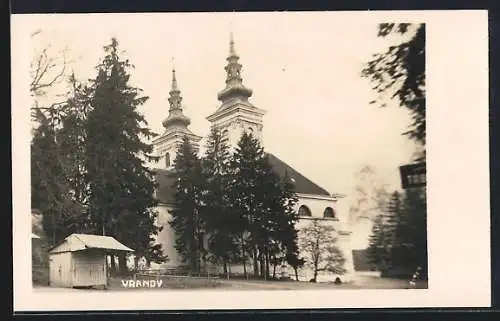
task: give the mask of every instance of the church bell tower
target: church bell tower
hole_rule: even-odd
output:
[[[245,132],[250,133],[262,143],[263,118],[265,111],[254,106],[249,100],[252,95],[252,90],[244,86],[241,75],[242,66],[239,62],[239,57],[236,52],[233,36],[231,32],[230,39],[229,54],[225,68],[226,74],[225,88],[219,92],[217,97],[221,104],[217,110],[207,118],[213,128],[217,129],[227,138],[229,146],[233,148],[236,146],[241,136]]]
[[[172,169],[177,152],[177,148],[183,142],[183,137],[187,136],[195,150],[199,150],[199,143],[202,137],[194,134],[188,127],[191,122],[190,118],[186,116],[183,112],[182,98],[181,93],[178,87],[175,68],[172,71],[172,82],[168,100],[170,105],[168,117],[162,122],[164,129],[164,133],[153,141],[154,151],[154,155],[160,158],[159,162],[157,167],[165,169]]]

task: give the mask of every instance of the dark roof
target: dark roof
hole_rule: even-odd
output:
[[[371,271],[375,269],[375,266],[369,262],[369,260],[366,249],[359,249],[357,250],[353,250],[352,249],[354,270],[357,271]]]
[[[269,160],[275,171],[282,178],[284,178],[286,172],[289,178],[293,179],[293,182],[295,186],[295,192],[301,194],[305,194],[325,196],[330,196],[330,194],[324,189],[300,173],[271,153],[267,153]],[[157,194],[158,202],[166,204],[172,204],[174,201],[175,190],[173,186],[175,179],[173,171],[164,169],[155,169],[157,184],[158,182]]]
[[[295,186],[295,192],[301,194],[305,194],[326,196],[330,196],[330,193],[300,173],[280,159],[271,153],[267,153],[269,160],[272,165],[275,172],[281,176],[283,179],[286,171],[290,179],[292,179]]]

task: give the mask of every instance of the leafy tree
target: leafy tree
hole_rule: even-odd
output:
[[[379,94],[379,98],[371,103],[378,103],[382,106],[386,106],[387,96],[390,99],[397,98],[400,104],[409,110],[412,118],[412,122],[408,130],[404,134],[418,143],[425,146],[426,138],[426,126],[425,113],[426,107],[425,84],[425,49],[426,33],[425,24],[419,24],[415,25],[406,23],[394,24],[396,23],[383,23],[379,25],[378,32],[378,37],[386,37],[390,35],[411,35],[408,40],[403,41],[397,45],[390,46],[386,52],[374,54],[372,60],[368,62],[362,71],[362,75],[370,79],[374,84],[373,89]],[[425,151],[422,152],[421,158],[425,156]]]
[[[317,281],[318,272],[324,271],[339,274],[345,273],[345,267],[344,269],[345,259],[342,254],[342,253],[336,245],[337,239],[335,235],[335,230],[332,226],[324,224],[319,219],[311,220],[307,226],[300,230],[300,243],[301,251],[307,255],[306,263],[313,271],[313,282]]]
[[[355,172],[356,186],[353,195],[355,200],[349,209],[349,221],[353,224],[357,224],[360,220],[365,219],[373,220],[374,218],[385,210],[386,205],[389,195],[386,188],[386,184],[383,183],[377,175],[375,169],[370,166],[363,166],[356,174]]]
[[[71,186],[68,182],[72,176],[68,168],[72,165],[66,158],[66,153],[63,149],[61,142],[64,138],[64,133],[60,132],[62,118],[65,116],[61,106],[65,105],[68,99],[68,95],[54,95],[62,96],[63,101],[53,103],[54,97],[47,97],[54,88],[63,83],[67,74],[67,66],[69,62],[66,57],[66,51],[55,53],[51,52],[49,45],[36,51],[30,67],[31,80],[29,85],[30,93],[33,98],[33,104],[31,108],[31,115],[35,125],[32,131],[31,154],[31,202],[32,208],[37,208],[43,212],[43,229],[48,238],[43,241],[53,245],[60,241],[70,233],[79,230],[78,219],[82,210],[81,206],[71,193]],[[43,31],[39,30],[31,35],[33,39]]]
[[[174,185],[176,191],[174,201],[174,205],[171,212],[172,216],[170,223],[175,232],[176,236],[175,247],[184,262],[188,264],[192,272],[199,272],[201,268],[201,262],[206,253],[204,245],[204,235],[206,230],[206,226],[203,220],[201,210],[203,207],[203,194],[204,188],[202,168],[202,164],[186,135],[178,149],[176,158],[174,162],[174,171],[176,179]]]
[[[146,102],[148,97],[140,96],[141,90],[130,85],[128,69],[133,67],[128,60],[121,59],[117,40],[113,38],[110,44],[104,47],[105,57],[97,67],[97,77],[90,82],[92,94],[89,101],[92,108],[88,113],[84,128],[86,137],[85,146],[85,159],[86,175],[89,191],[89,215],[94,233],[113,236],[123,243],[133,248],[137,257],[152,255],[150,238],[161,230],[154,222],[157,214],[153,208],[158,204],[154,197],[155,186],[153,172],[146,166],[146,162],[156,159],[151,156],[152,146],[143,141],[156,135],[147,128],[147,123],[142,115],[138,113],[137,108]],[[126,255],[119,255],[121,271],[125,273],[126,263]],[[154,261],[162,261],[163,257],[149,257]]]
[[[236,240],[237,234],[237,229],[235,229],[238,223],[237,216],[233,215],[229,189],[231,176],[230,159],[231,155],[227,141],[216,128],[212,128],[207,143],[206,155],[203,160],[203,176],[205,187],[205,192],[202,197],[203,205],[201,213],[203,220],[206,224],[206,231],[208,234],[208,245],[212,261],[223,264],[225,276],[228,276],[228,272],[229,264],[238,258],[240,251]]]
[[[298,270],[304,266],[306,262],[305,258],[299,257],[298,251],[294,252],[292,252],[287,254],[286,258],[286,262],[293,268],[295,276],[296,281],[299,281],[298,274]]]

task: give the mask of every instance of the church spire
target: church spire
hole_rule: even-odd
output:
[[[187,127],[190,123],[190,119],[182,113],[182,98],[181,93],[178,87],[175,66],[172,70],[172,80],[171,89],[169,93],[171,95],[168,99],[170,106],[169,111],[169,115],[163,122],[163,127],[168,128],[174,125],[178,125],[182,127]]]
[[[226,88],[218,94],[218,99],[223,102],[231,98],[239,98],[243,100],[247,100],[252,94],[252,90],[245,87],[242,82],[241,73],[242,66],[239,62],[239,57],[236,53],[233,32],[230,33],[229,55],[226,60],[227,60],[227,65],[225,66],[225,70],[227,74],[226,79]]]
[[[170,108],[169,110],[170,112],[174,110],[178,109],[182,110],[181,101],[182,103],[182,98],[180,94],[180,90],[178,88],[175,67],[172,70],[172,78],[171,91],[169,92],[170,96],[168,100],[170,104]]]

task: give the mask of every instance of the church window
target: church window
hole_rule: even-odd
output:
[[[167,168],[171,166],[171,162],[170,155],[168,152],[165,155],[165,165]]]
[[[335,214],[334,210],[330,207],[326,207],[323,214],[323,217],[328,218],[335,218]]]
[[[310,209],[307,206],[304,205],[300,206],[300,207],[298,211],[298,215],[301,216],[305,216],[309,217],[312,216]]]

